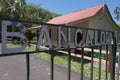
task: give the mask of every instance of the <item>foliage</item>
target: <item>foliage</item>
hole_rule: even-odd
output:
[[[0,0],[0,18],[14,19],[21,20],[25,20],[38,21],[42,23],[44,23],[53,18],[54,17],[58,16],[58,14],[51,12],[47,10],[43,9],[39,6],[37,6],[33,4],[26,4],[25,0]],[[33,33],[27,32],[28,34],[27,36],[28,40],[32,40],[33,36],[29,36],[34,34],[31,34]],[[25,23],[24,25],[27,27],[37,26],[34,24],[29,24]],[[1,34],[1,30],[0,32]]]
[[[27,6],[26,4],[25,11],[25,15],[26,13],[25,18],[27,20],[31,20],[35,21],[44,22],[44,23],[56,16],[58,16],[58,14],[53,13],[48,11],[48,10],[43,9],[38,6],[32,4],[28,4]]]
[[[54,63],[62,67],[67,68],[68,68],[68,56],[63,55],[63,56],[56,55],[55,57],[54,55]],[[74,61],[72,58],[71,63],[71,70],[79,73],[81,70],[81,63],[77,61]],[[45,53],[34,53],[36,54],[32,54],[36,57],[40,57],[42,59],[50,61],[50,56],[52,55]],[[91,69],[90,66],[84,65],[84,75],[88,76],[89,78],[90,76]],[[98,75],[99,71],[98,69],[94,68],[93,72],[94,74],[93,73],[93,78],[96,80],[98,79]],[[101,80],[105,80],[105,71],[101,70]]]
[[[23,18],[24,13],[24,9],[25,5],[26,5],[25,0],[0,0],[0,17],[5,18],[12,18],[16,19],[20,18],[18,19]]]
[[[115,18],[118,22],[120,19],[120,6],[117,6],[115,10],[114,11]]]
[[[50,53],[40,52],[38,53],[34,53],[33,56],[37,58],[40,58],[44,60],[50,61],[51,59],[51,54],[53,54],[54,54],[54,58],[54,63],[62,67],[67,68],[68,68],[68,56],[63,54],[58,55],[60,54],[56,55],[56,52],[55,55],[54,53],[48,54]],[[76,72],[80,73],[81,69],[81,61],[80,63],[79,58],[77,61],[72,58],[71,59],[71,70]],[[89,78],[90,76],[91,69],[89,65],[85,65],[84,63],[84,75],[88,76]],[[98,80],[98,76],[99,70],[97,68],[93,68],[93,76],[94,80]],[[25,50],[25,52],[34,51],[35,50],[35,46],[28,46]],[[105,71],[103,70],[101,70],[101,80],[105,80]],[[9,44],[9,46],[12,46],[16,48],[16,47],[20,47],[20,45],[17,45]],[[45,48],[40,48],[43,49]],[[109,76],[109,73],[108,74]]]
[[[43,22],[45,23],[46,22],[52,18],[58,16],[58,14],[56,14],[47,10],[43,9],[39,6],[37,6],[33,4],[26,4],[25,0],[0,0],[0,18],[7,18],[18,19],[29,20]]]

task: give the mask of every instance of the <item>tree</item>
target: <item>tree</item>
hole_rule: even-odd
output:
[[[23,17],[24,13],[24,9],[25,5],[26,5],[25,0],[0,0],[0,17],[7,18],[21,19]]]
[[[24,19],[34,21],[38,21],[42,23],[46,23],[46,22],[54,17],[58,16],[58,14],[50,12],[50,11],[43,9],[39,6],[32,4],[28,4],[27,6],[26,4],[25,11],[25,15]],[[30,32],[32,31],[27,31],[26,34],[26,36],[28,40],[28,44],[30,45],[31,41],[33,38],[34,37],[36,36],[34,35],[35,33]],[[29,24],[25,25],[28,27],[37,26],[35,24]],[[30,37],[30,35],[31,35],[31,36]]]
[[[115,18],[118,22],[120,19],[120,6],[117,6],[115,10],[114,11]]]
[[[47,10],[43,9],[39,6],[33,4],[29,4],[27,5],[25,1],[26,0],[0,0],[0,19],[1,17],[4,18],[19,19],[27,20],[31,20],[35,21],[44,22],[44,23],[51,19],[52,18],[56,16],[58,16],[58,14],[53,13]]]
[[[38,21],[42,23],[46,23],[46,22],[54,17],[58,16],[58,14],[51,12],[45,9],[43,9],[39,6],[33,4],[29,4],[27,5],[25,1],[26,0],[0,0],[0,18],[7,18],[14,19],[18,19],[22,20],[20,19],[27,20]],[[33,39],[33,33],[29,32],[26,32],[26,35],[29,41]],[[37,26],[34,24],[25,23],[23,24],[27,27]],[[11,28],[10,26],[10,31],[11,29],[13,30],[16,28]],[[0,28],[1,30],[1,26]]]
[[[38,21],[44,23],[51,19],[52,18],[58,16],[58,14],[53,13],[47,10],[43,9],[39,6],[32,4],[28,4],[27,6],[26,4],[25,11],[25,19],[27,20]]]

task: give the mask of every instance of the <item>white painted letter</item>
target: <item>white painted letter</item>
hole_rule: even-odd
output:
[[[92,41],[90,33],[90,30],[87,31],[86,40],[86,44],[88,45],[92,45],[93,44]]]
[[[40,46],[49,46],[50,50],[52,47],[52,45],[49,35],[47,28],[45,25],[42,25],[42,28],[40,32],[39,38],[37,43],[36,50],[39,50]],[[43,39],[44,35],[46,37],[46,41],[45,42],[43,41],[44,37]]]
[[[71,28],[69,26],[68,31],[68,39],[67,44],[68,46],[66,47],[70,47],[71,37]]]
[[[58,48],[61,48],[61,44],[62,36],[67,46],[67,48],[70,44],[70,33],[71,35],[70,30],[72,29],[68,28],[68,41],[67,38],[65,36],[64,32],[62,31],[62,27],[60,25],[58,28]]]
[[[2,53],[12,53],[23,52],[23,51],[26,47],[26,42],[25,41],[26,37],[24,36],[25,30],[25,26],[21,23],[9,21],[2,21]],[[19,38],[23,39],[23,43],[22,47],[18,48],[8,48],[7,45],[7,36],[9,36],[14,37],[12,36],[21,37]],[[8,26],[13,26],[21,28],[20,29],[20,31],[18,32],[7,32],[7,27],[10,27]]]
[[[111,44],[112,42],[112,32],[106,32],[106,44]]]

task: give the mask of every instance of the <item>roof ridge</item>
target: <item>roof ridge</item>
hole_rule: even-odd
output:
[[[75,12],[70,13],[68,14],[76,13],[81,11],[85,11],[91,9],[98,7],[104,7],[104,4],[101,5],[92,7],[80,10]]]
[[[80,10],[79,11],[73,12],[67,14],[61,15],[64,16],[71,14],[78,13],[76,12],[86,11],[86,10],[98,7],[101,7],[99,6],[104,7],[106,5],[104,4],[101,5],[92,7]],[[58,16],[54,18],[61,17],[61,16],[60,16]]]
[[[47,23],[56,24],[68,24],[72,22],[73,22],[87,18],[93,16],[98,12],[100,11],[98,10],[100,10],[106,5],[103,4],[101,5],[89,8],[79,11],[67,14],[60,16],[54,18],[47,22]]]

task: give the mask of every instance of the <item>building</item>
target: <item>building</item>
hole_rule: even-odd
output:
[[[71,26],[81,28],[86,28],[97,29],[103,30],[114,31],[118,31],[116,32],[120,33],[120,29],[118,25],[116,24],[112,18],[112,17],[106,4],[102,4],[104,5],[101,5],[94,7],[83,10],[82,10],[68,14],[56,17],[47,22],[47,23],[52,24],[67,26]],[[51,27],[48,26],[50,36],[51,40],[55,45],[58,38],[57,31],[57,27],[53,27],[49,26]],[[83,40],[85,39],[86,31],[83,29],[82,30],[83,33],[81,34],[80,32],[77,37],[78,37],[78,41],[79,43],[81,39]],[[40,26],[36,27],[33,27],[29,29],[31,30],[36,30],[40,29]],[[64,30],[66,37],[67,35],[67,31],[64,26],[63,32]],[[73,29],[71,33],[72,36],[74,36],[75,29]],[[74,42],[74,38],[73,39],[72,37],[71,42]],[[99,32],[98,30],[98,36],[96,37],[99,37]],[[93,36],[92,33],[91,35]]]

